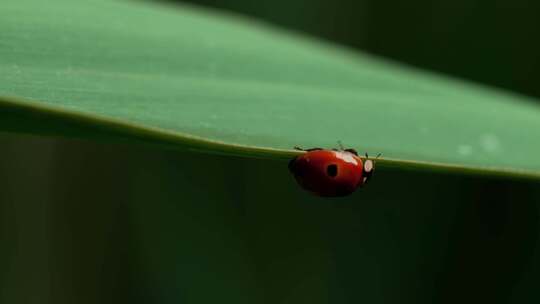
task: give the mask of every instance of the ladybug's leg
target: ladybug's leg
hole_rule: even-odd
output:
[[[296,150],[308,152],[311,151],[324,150],[321,148],[316,148],[304,149],[297,146],[295,146],[294,149]]]
[[[294,174],[294,164],[297,158],[296,157],[292,159],[291,159],[288,164],[288,168],[290,172]]]

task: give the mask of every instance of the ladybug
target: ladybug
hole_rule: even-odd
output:
[[[304,151],[305,153],[294,158],[290,161],[288,166],[289,170],[294,176],[299,185],[306,190],[322,197],[340,197],[349,195],[369,181],[372,176],[374,169],[375,161],[369,158],[366,152],[364,161],[359,157],[357,151],[353,149],[325,149],[319,148],[303,149],[295,147],[296,150]],[[381,155],[379,154],[376,159]]]

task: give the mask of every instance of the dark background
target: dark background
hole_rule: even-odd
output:
[[[231,11],[254,17],[282,27],[298,31],[412,65],[516,91],[527,95],[540,96],[540,2],[525,0],[424,0],[403,1],[373,0],[344,1],[318,0],[263,1],[247,0],[194,0],[190,1],[179,1]]]

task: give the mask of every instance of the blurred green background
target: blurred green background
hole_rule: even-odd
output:
[[[537,303],[540,298],[537,282],[540,278],[538,183],[523,181],[381,169],[370,186],[344,200],[326,200],[313,197],[299,189],[286,170],[286,162],[213,156],[157,149],[2,133],[0,137],[0,245],[0,303],[214,303],[453,303],[460,301],[495,303]],[[207,1],[191,3],[239,12],[281,26],[409,64],[539,97],[539,29],[540,3],[531,1],[357,1],[353,4],[342,1]]]

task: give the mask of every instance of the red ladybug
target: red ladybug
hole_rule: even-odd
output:
[[[359,187],[363,185],[369,181],[374,171],[374,160],[368,158],[367,152],[364,162],[359,156],[357,152],[353,149],[330,149],[314,148],[305,150],[297,147],[295,149],[307,152],[296,157],[289,162],[289,169],[299,184],[306,190],[323,197],[337,197],[346,196],[352,193]]]

